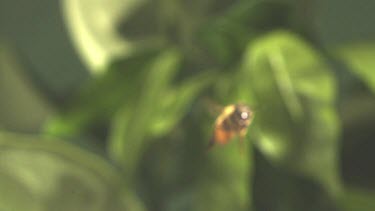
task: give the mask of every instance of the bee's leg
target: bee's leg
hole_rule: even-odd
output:
[[[239,148],[241,156],[243,153],[244,155],[244,137],[240,136],[239,137]]]
[[[246,132],[248,131],[244,130],[242,131],[240,131],[239,136],[239,141],[240,153],[243,154],[244,154],[245,147],[244,140],[245,142]]]
[[[215,140],[214,137],[212,137],[209,142],[207,147],[207,151],[211,149],[214,145],[215,144]]]

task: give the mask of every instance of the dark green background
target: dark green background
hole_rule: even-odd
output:
[[[79,51],[85,45],[77,46],[74,35],[69,29],[76,20],[67,18],[71,8],[62,6],[69,1],[37,1],[0,0],[0,210],[214,210],[273,210],[277,211],[304,210],[358,210],[369,211],[375,209],[375,171],[372,164],[375,160],[374,152],[375,93],[375,2],[371,0],[352,1],[348,0],[286,0],[282,1],[228,0],[165,0],[143,1],[115,21],[108,23],[105,33],[94,27],[91,35],[101,41],[103,46],[110,46],[111,36],[115,35],[131,46],[122,55],[110,58],[104,67],[95,67],[87,62]],[[250,126],[244,151],[240,153],[237,138],[225,146],[218,146],[206,153],[205,148],[212,133],[214,118],[207,100],[223,105],[242,102],[255,108],[255,122]],[[89,26],[100,26],[100,15],[109,16],[117,9],[133,6],[129,1],[108,1],[105,8],[99,1],[81,1],[81,14],[94,14],[83,18]]]

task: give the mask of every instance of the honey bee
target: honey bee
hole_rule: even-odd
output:
[[[230,104],[232,105],[225,106],[222,110],[220,115],[216,118],[214,130],[213,135],[209,143],[208,149],[209,147],[210,149],[213,145],[218,144],[222,145],[227,143],[232,140],[236,136],[240,138],[240,143],[241,145],[247,133],[248,126],[250,125],[254,117],[253,111],[247,106],[242,104]]]

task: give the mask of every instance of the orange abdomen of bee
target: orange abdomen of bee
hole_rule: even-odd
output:
[[[220,128],[217,128],[214,133],[214,139],[215,143],[224,144],[228,143],[234,136],[236,134],[233,132],[224,130]]]

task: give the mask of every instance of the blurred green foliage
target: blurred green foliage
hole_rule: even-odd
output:
[[[369,211],[375,209],[375,172],[372,168],[375,113],[375,61],[375,42],[368,38],[375,34],[371,26],[361,22],[357,25],[360,33],[355,32],[356,24],[349,22],[353,29],[340,37],[343,29],[325,7],[333,4],[337,17],[362,15],[369,18],[372,14],[354,10],[347,14],[350,3],[336,0],[324,1],[201,0],[197,1],[172,0],[140,1],[111,0],[107,2],[87,0],[66,0],[59,3],[39,0],[30,11],[18,10],[11,0],[1,0],[0,55],[0,210],[169,210],[223,210],[273,210],[277,211],[306,210],[358,210]],[[208,141],[212,135],[215,116],[211,115],[207,99],[221,105],[244,103],[255,109],[255,119],[249,130],[244,147],[240,150],[237,138],[224,146],[217,146],[206,152]],[[37,22],[45,16],[52,17],[45,26]],[[40,13],[45,10],[62,12],[58,13]],[[49,53],[54,46],[60,53]],[[27,27],[31,23],[39,27]]]

